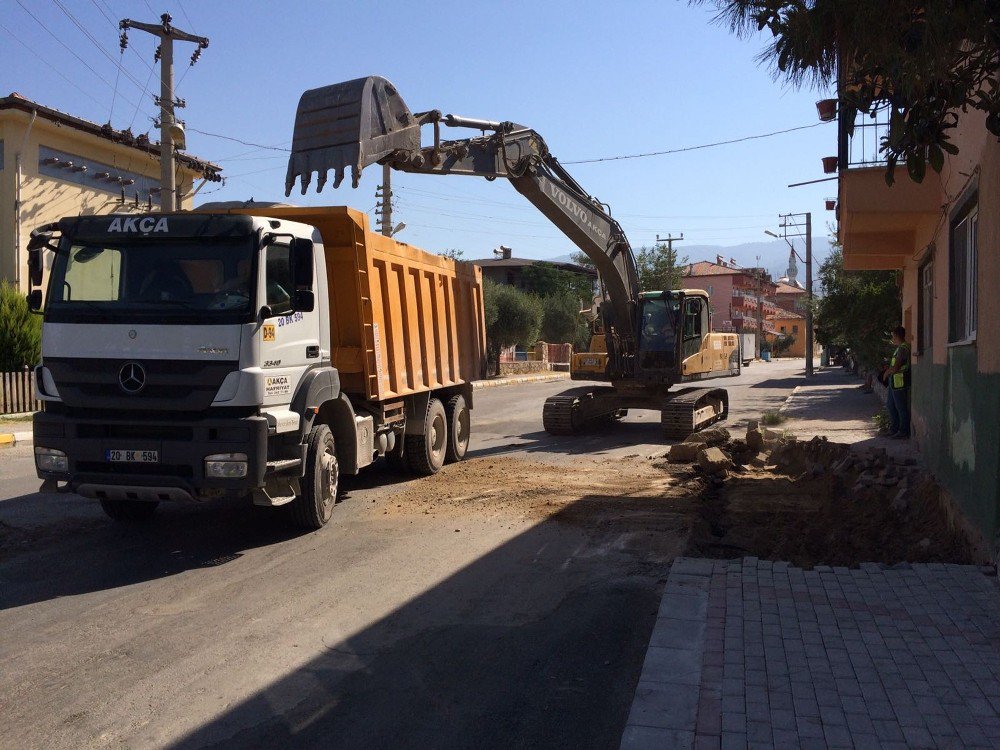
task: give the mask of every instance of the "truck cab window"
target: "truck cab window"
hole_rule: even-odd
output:
[[[121,294],[121,252],[115,249],[89,245],[78,245],[71,248],[66,263],[66,268],[59,296],[66,301],[117,301]]]
[[[291,295],[292,289],[290,261],[290,249],[288,245],[271,245],[266,248],[266,302],[274,314],[278,315],[289,314],[292,310]]]

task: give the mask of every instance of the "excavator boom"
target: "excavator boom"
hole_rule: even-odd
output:
[[[593,261],[603,283],[605,300],[601,312],[613,376],[623,378],[631,376],[635,367],[636,306],[639,286],[634,255],[623,230],[604,205],[585,191],[550,153],[544,141],[536,131],[514,123],[473,119],[432,111],[413,114],[390,82],[381,77],[371,76],[304,92],[299,102],[286,181],[286,196],[298,180],[304,195],[315,173],[319,192],[333,171],[333,187],[339,187],[350,169],[353,186],[357,187],[363,168],[381,162],[401,171],[428,174],[477,176],[489,179],[505,178]],[[441,127],[478,129],[483,135],[451,140],[441,140]],[[421,126],[433,126],[433,144],[422,146]]]

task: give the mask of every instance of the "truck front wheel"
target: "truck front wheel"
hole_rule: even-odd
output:
[[[129,523],[136,523],[148,520],[152,517],[159,503],[159,502],[101,499],[100,503],[106,515],[118,522]]]
[[[454,395],[445,405],[448,429],[448,438],[446,442],[446,463],[452,463],[462,460],[466,454],[469,445],[471,424],[470,413],[463,395]]]
[[[312,428],[308,439],[305,472],[302,480],[301,493],[288,506],[293,523],[303,528],[318,529],[324,526],[330,519],[336,501],[339,470],[332,433],[327,425],[322,424]]]
[[[438,472],[444,464],[448,440],[448,422],[444,406],[438,398],[430,398],[424,420],[423,435],[407,435],[403,446],[412,472],[423,475],[430,475]]]

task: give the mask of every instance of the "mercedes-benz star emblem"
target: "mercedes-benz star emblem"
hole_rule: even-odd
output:
[[[134,340],[137,336],[137,331],[133,329],[129,330],[128,334],[129,338]]]
[[[141,391],[144,387],[146,383],[146,373],[143,367],[139,364],[135,362],[126,362],[119,371],[119,384],[123,391],[130,394],[135,394]]]

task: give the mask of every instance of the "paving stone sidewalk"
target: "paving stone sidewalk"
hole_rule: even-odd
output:
[[[622,742],[623,750],[654,748],[1000,748],[1000,587],[996,578],[978,567],[940,564],[863,565],[858,569],[817,567],[811,571],[750,557],[736,560],[677,559],[672,566]]]

